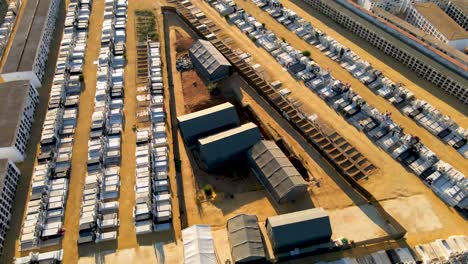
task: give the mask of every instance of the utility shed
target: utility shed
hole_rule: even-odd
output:
[[[196,70],[206,79],[211,82],[217,81],[229,75],[231,65],[223,55],[208,41],[202,40],[197,40],[189,50],[189,55]]]
[[[177,117],[179,127],[184,138],[188,145],[192,145],[194,143],[200,138],[238,126],[239,120],[235,107],[230,103],[224,103],[219,105],[185,115]]]
[[[307,189],[308,185],[293,165],[276,144],[272,141],[265,141],[263,140],[254,145],[248,152],[249,161],[257,177],[277,202],[282,203],[291,201],[307,193]]]
[[[254,123],[248,123],[239,127],[224,131],[205,138],[199,139],[199,150],[201,159],[204,161],[208,169],[213,169],[220,166],[225,162],[237,159],[245,155],[246,151],[259,141],[262,139],[259,129]]]
[[[323,208],[314,208],[271,217],[267,218],[266,225],[266,230],[272,245],[273,249],[276,254],[291,251],[297,248],[302,248],[310,246],[329,242],[331,238],[332,232],[328,213]]]
[[[265,251],[260,230],[258,224],[258,218],[254,215],[240,214],[228,220],[227,225],[229,241],[231,246],[231,254],[236,264],[237,263],[266,263]]]
[[[182,231],[182,236],[184,251],[184,264],[213,264],[217,263],[214,244],[210,226],[208,225],[194,225],[183,230]]]

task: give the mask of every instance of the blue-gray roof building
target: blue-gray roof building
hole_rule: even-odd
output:
[[[297,170],[277,145],[272,141],[260,141],[249,150],[249,161],[258,179],[272,196],[278,203],[283,203],[292,201],[299,197],[304,196],[307,192],[308,185]]]
[[[214,169],[221,166],[225,162],[238,160],[245,157],[247,150],[262,139],[261,134],[257,126],[253,123],[248,123],[241,126],[215,134],[198,140],[198,144],[200,156],[208,169]]]
[[[321,208],[312,208],[314,209],[309,209],[267,218],[266,225],[266,230],[275,254],[282,253],[319,244],[330,242],[332,233],[328,212]]]
[[[183,137],[187,144],[191,145],[197,142],[197,139],[235,127],[239,125],[239,119],[235,107],[230,103],[224,103],[219,105],[199,111],[182,116],[177,117],[179,127]]]
[[[197,40],[189,50],[189,55],[194,66],[198,73],[210,82],[218,81],[229,75],[231,65],[225,57],[208,41],[202,40]]]

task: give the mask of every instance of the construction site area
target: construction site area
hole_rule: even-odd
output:
[[[237,217],[255,218],[256,242],[266,249],[260,254],[266,263],[317,263],[384,252],[386,263],[398,263],[389,252],[404,249],[410,263],[426,259],[426,244],[442,239],[468,242],[468,194],[466,187],[468,168],[468,142],[461,132],[468,127],[467,106],[303,1],[231,0],[138,1],[126,0],[69,0],[61,2],[51,43],[34,120],[24,160],[16,164],[21,173],[6,235],[0,263],[32,263],[39,259],[54,259],[59,263],[194,263],[196,258],[205,263],[240,263],[232,229]],[[305,237],[326,232],[312,247],[306,243],[281,248],[271,233],[289,217],[311,212],[318,229],[294,230]],[[45,155],[44,134],[53,113],[57,142],[47,150],[52,154]],[[421,117],[429,106],[455,130]],[[67,149],[65,176],[58,176],[63,149]],[[207,241],[206,252],[193,252],[192,245]],[[27,2],[44,0],[24,0],[15,18],[21,21]],[[456,255],[462,262],[468,259],[468,250]],[[79,83],[79,90],[71,92],[71,83]],[[283,18],[282,8],[293,15]],[[58,187],[61,199],[52,197]],[[3,55],[0,66],[4,68],[7,58]],[[12,28],[11,38],[15,37],[17,25]],[[81,59],[73,58],[75,52],[83,55]],[[11,41],[3,53],[9,54]],[[65,47],[72,50],[64,56]],[[60,103],[52,104],[58,95]],[[212,235],[201,235],[207,229]]]

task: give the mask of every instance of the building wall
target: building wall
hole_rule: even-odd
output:
[[[9,223],[11,216],[11,212],[13,201],[15,194],[20,173],[19,169],[11,162],[8,162],[8,169],[6,170],[6,174],[4,178],[4,187],[1,191],[0,202],[0,254],[2,253],[5,241],[5,237],[6,233],[9,228]]]
[[[443,74],[431,66],[425,63],[412,54],[398,48],[398,43],[394,44],[357,22],[353,19],[331,7],[326,0],[302,0],[322,13],[365,40],[386,54],[394,58],[412,70],[425,79],[454,96],[464,103],[468,105],[468,88],[464,86],[465,84],[456,82],[449,77]]]
[[[446,13],[456,22],[462,27],[466,30],[468,30],[468,14],[464,14],[459,8],[450,1],[445,10]]]
[[[448,43],[450,41],[435,27],[422,15],[420,13],[417,9],[411,6],[408,11],[406,18],[406,21],[421,30],[444,42],[444,43]]]
[[[49,12],[47,18],[47,22],[44,27],[42,31],[41,40],[36,53],[35,63],[34,64],[33,69],[39,81],[41,82],[44,74],[48,57],[49,52],[50,44],[53,34],[55,28],[55,24],[58,13],[60,2],[60,0],[52,0],[50,4]]]

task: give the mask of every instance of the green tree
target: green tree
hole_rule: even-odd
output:
[[[310,57],[311,53],[311,52],[307,50],[303,50],[305,51],[302,51],[302,55],[308,57]]]

